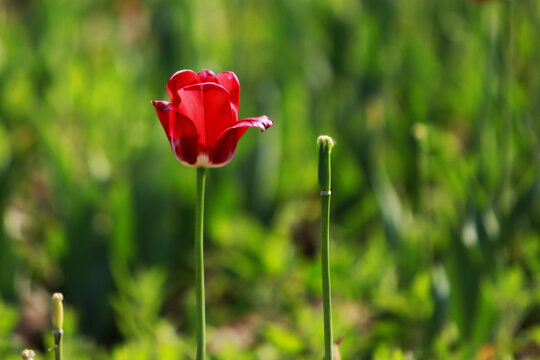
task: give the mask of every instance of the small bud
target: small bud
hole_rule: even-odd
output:
[[[26,349],[24,350],[23,350],[21,355],[23,360],[34,360],[35,354],[34,350]]]
[[[329,136],[325,135],[322,135],[317,138],[317,143],[319,147],[324,146],[324,147],[328,147],[328,151],[330,151],[334,144],[334,143],[333,139]]]
[[[52,326],[54,331],[62,331],[63,327],[63,295],[60,293],[56,293],[52,295],[52,312],[51,316],[52,322]]]
[[[330,156],[331,152],[334,142],[332,138],[326,135],[322,135],[317,138],[317,143],[319,147],[319,173],[318,171],[319,186],[321,190],[326,192],[330,191],[331,185],[331,179]]]

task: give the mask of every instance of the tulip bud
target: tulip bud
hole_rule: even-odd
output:
[[[29,349],[24,349],[21,355],[23,360],[34,360],[35,354],[35,352],[34,351]]]
[[[54,331],[62,331],[63,327],[63,295],[60,293],[56,293],[52,295],[52,312],[51,316],[52,322],[52,326]]]
[[[319,147],[319,170],[318,172],[319,186],[321,190],[321,195],[324,192],[329,194],[331,187],[331,177],[330,156],[331,152],[334,142],[332,138],[326,135],[322,135],[317,138],[317,143]]]

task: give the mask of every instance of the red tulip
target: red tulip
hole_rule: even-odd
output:
[[[273,121],[265,116],[256,117],[239,120],[238,115],[240,92],[240,84],[234,72],[223,72],[216,75],[211,70],[204,70],[198,73],[188,70],[183,70],[175,73],[169,80],[167,84],[167,89],[171,102],[161,101],[152,101],[172,148],[178,160],[186,165],[196,167],[218,167],[223,166],[231,160],[236,150],[237,143],[242,136],[249,127],[258,127],[264,130],[273,125]]]

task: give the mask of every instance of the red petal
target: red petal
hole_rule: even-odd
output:
[[[197,74],[191,70],[181,70],[172,75],[168,82],[166,87],[171,101],[173,105],[178,106],[180,102],[180,99],[178,95],[178,91],[183,88],[190,85],[196,84],[201,82]]]
[[[263,131],[273,125],[273,121],[265,115],[264,116],[243,119],[237,122],[232,126],[224,130],[220,135],[215,146],[213,154],[210,154],[210,159],[213,164],[217,166],[223,166],[231,160],[235,153],[238,141],[249,127],[259,127]]]
[[[216,83],[216,75],[210,70],[202,70],[202,71],[198,73],[198,75],[201,83],[202,82],[212,82]]]
[[[180,113],[191,119],[196,128],[199,135],[200,148],[203,152],[208,148],[213,148],[220,134],[229,127],[235,124],[236,118],[231,105],[229,93],[222,86],[215,83],[202,83],[183,88],[179,92],[181,103],[177,110]]]
[[[230,127],[226,129],[220,134],[219,138],[225,136],[227,132],[233,129],[242,128],[246,129],[249,127],[259,127],[263,131],[273,125],[273,120],[264,115],[257,117],[245,118],[238,121]]]
[[[170,122],[169,115],[168,111],[173,110],[169,102],[163,101],[153,101],[152,99],[151,104],[155,107],[158,117],[167,136],[170,140],[169,134],[170,134],[169,128],[170,126]]]
[[[193,165],[197,162],[198,146],[198,136],[196,128],[191,120],[185,116],[175,111],[174,107],[169,102],[161,101],[152,101],[158,116],[168,138],[172,149],[178,160],[187,165]]]
[[[237,115],[238,113],[239,104],[240,96],[240,84],[238,79],[234,72],[222,72],[217,75],[217,82],[220,84],[229,92],[232,104],[235,108]]]

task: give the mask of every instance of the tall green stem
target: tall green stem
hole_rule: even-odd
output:
[[[196,209],[195,232],[196,273],[197,314],[197,360],[206,360],[206,337],[205,314],[205,299],[204,276],[204,249],[203,245],[204,221],[204,200],[206,168],[197,168],[197,190]]]
[[[329,228],[330,210],[331,188],[331,178],[330,155],[333,144],[333,140],[327,136],[320,136],[317,140],[319,147],[319,170],[318,175],[321,194],[321,258],[322,276],[323,298],[324,329],[325,339],[325,360],[333,360],[333,343],[332,320],[331,297],[330,265],[329,260]]]
[[[331,194],[326,195],[321,195],[321,210],[322,214],[321,225],[321,258],[322,274],[323,296],[324,327],[325,339],[325,356],[327,360],[333,360],[333,344],[332,321],[331,296],[330,266],[329,263],[329,228],[330,202]]]

